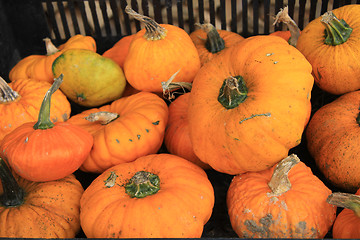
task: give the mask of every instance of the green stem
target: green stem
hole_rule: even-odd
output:
[[[160,187],[160,180],[158,176],[149,172],[143,171],[139,171],[133,176],[125,186],[125,192],[132,198],[136,197],[137,198],[143,198],[147,196],[152,195],[159,191]]]
[[[4,104],[13,102],[20,98],[20,96],[17,92],[12,89],[11,88],[7,83],[1,76],[0,78],[0,103],[2,103]]]
[[[346,42],[350,36],[353,30],[344,20],[340,20],[330,11],[322,15],[322,17],[321,21],[325,26],[325,39],[324,43],[328,45],[336,46]]]
[[[218,100],[226,109],[231,109],[237,107],[240,103],[244,102],[247,97],[247,94],[248,90],[245,84],[244,80],[242,76],[238,76],[232,77],[233,76],[230,77],[225,79],[221,88],[220,89],[219,93]]]
[[[63,75],[62,73],[59,77],[54,79],[54,83],[46,93],[40,108],[38,119],[37,123],[32,127],[35,129],[49,129],[53,127],[54,125],[50,119],[50,115],[51,97],[54,92],[59,89],[60,86],[63,80]]]
[[[221,50],[225,49],[225,42],[223,38],[222,38],[217,30],[213,25],[209,23],[206,23],[199,26],[206,32],[207,36],[206,43],[205,41],[205,46],[209,52],[214,53],[220,52]]]
[[[1,157],[0,160],[0,177],[3,189],[3,193],[0,197],[1,204],[6,207],[14,207],[22,205],[24,201],[24,197],[25,193],[23,189],[21,188],[20,187],[12,174],[9,168],[5,162]]]
[[[334,205],[338,207],[346,208],[352,210],[355,214],[356,216],[360,217],[360,196],[354,194],[344,193],[336,192],[338,193],[333,193],[328,196],[327,201],[330,204]]]

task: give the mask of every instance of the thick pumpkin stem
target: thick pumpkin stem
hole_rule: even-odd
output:
[[[346,42],[350,36],[353,30],[344,20],[340,20],[334,15],[332,11],[329,11],[322,15],[322,17],[321,21],[325,26],[325,39],[324,43],[328,45],[332,45],[334,46],[339,45]]]
[[[24,201],[25,192],[24,191],[18,184],[4,160],[0,157],[0,177],[2,185],[3,190],[3,194],[0,197],[1,204],[6,207],[14,207],[22,205]]]
[[[291,154],[291,155],[282,160],[277,164],[275,168],[271,179],[268,185],[272,192],[269,194],[272,196],[279,196],[285,193],[291,189],[291,183],[288,177],[289,172],[296,164],[300,162],[300,160],[295,154]]]
[[[103,125],[105,125],[113,121],[119,117],[119,114],[115,113],[102,111],[103,112],[98,112],[89,114],[87,117],[85,117],[86,120],[92,122],[98,122]]]
[[[275,25],[281,23],[285,23],[290,32],[291,36],[288,41],[290,45],[297,47],[296,46],[297,42],[301,32],[298,26],[294,20],[288,15],[288,8],[287,5],[284,9],[280,9],[280,10],[276,16],[273,25]]]
[[[140,14],[134,11],[130,6],[126,6],[125,11],[128,14],[141,22],[145,25],[146,33],[145,31],[144,37],[148,40],[160,40],[166,37],[167,31],[164,27],[161,26],[155,21],[149,17]]]
[[[45,42],[46,50],[47,53],[45,54],[48,56],[53,54],[59,51],[59,50],[52,42],[50,38],[44,38],[43,41]]]
[[[5,104],[7,104],[15,101],[20,99],[20,95],[9,86],[5,80],[1,77],[0,78],[0,99],[0,103]]]
[[[139,171],[133,176],[125,186],[125,192],[132,198],[136,197],[137,198],[143,198],[147,196],[152,195],[159,191],[160,187],[160,180],[158,176],[152,173],[144,171]]]
[[[333,193],[329,195],[326,201],[330,204],[334,205],[338,207],[346,208],[351,210],[354,211],[355,215],[359,217],[360,219],[360,196],[354,194],[344,193],[336,192],[338,193]]]
[[[244,102],[247,97],[247,93],[248,91],[243,78],[242,76],[234,76],[236,77],[229,76],[231,77],[225,79],[221,88],[220,89],[219,93],[218,100],[226,109],[231,109],[237,107],[240,103]]]
[[[208,51],[212,53],[216,53],[221,51],[221,50],[225,49],[225,42],[224,40],[220,35],[216,28],[210,23],[204,23],[206,24],[201,24],[199,25],[204,32],[206,32],[207,36],[206,43],[205,41],[205,46]]]
[[[48,129],[53,127],[54,125],[50,119],[50,115],[51,97],[54,92],[59,89],[60,86],[63,80],[63,75],[62,73],[59,77],[54,79],[54,82],[50,88],[46,93],[40,108],[38,120],[36,124],[32,127],[36,130],[37,129]]]

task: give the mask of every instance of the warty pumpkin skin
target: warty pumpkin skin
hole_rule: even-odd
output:
[[[257,172],[249,172],[235,176],[230,184],[227,194],[227,204],[231,225],[240,238],[295,238],[299,239],[308,238],[323,238],[329,231],[336,217],[336,206],[327,203],[326,200],[331,191],[322,181],[318,179],[306,165],[298,159],[296,155],[291,155],[281,161],[277,165],[265,170]]]
[[[234,32],[229,31],[225,30],[219,30],[215,28],[212,24],[202,24],[199,29],[194,31],[189,35],[195,46],[198,52],[200,58],[201,66],[210,60],[216,55],[220,54],[223,50],[228,48],[238,42],[243,40],[245,38],[240,35]]]
[[[354,91],[343,95],[332,102],[325,105],[316,111],[310,121],[306,130],[307,146],[310,153],[314,159],[317,166],[324,176],[328,180],[335,186],[346,191],[354,193],[360,186],[360,152],[359,148],[360,140],[360,120],[359,113],[360,91]]]
[[[311,21],[303,30],[299,38],[296,46],[306,57],[313,67],[313,74],[315,78],[315,83],[323,90],[332,94],[339,95],[360,89],[360,81],[357,79],[360,74],[360,63],[358,60],[360,56],[360,46],[359,42],[360,36],[360,21],[359,17],[360,11],[360,5],[354,4],[345,6],[332,10],[336,18],[329,12]]]
[[[158,152],[163,142],[165,132],[165,128],[168,120],[168,107],[164,100],[155,94],[146,92],[140,92],[133,95],[116,100],[109,105],[105,105],[99,108],[93,108],[71,117],[68,122],[84,129],[93,135],[94,139],[94,145],[88,157],[82,165],[80,169],[87,172],[93,172],[100,173],[108,168],[121,163],[133,161],[138,157]]]
[[[311,74],[311,66],[301,53],[283,39],[273,36],[254,36],[246,39],[233,46],[230,50],[214,58],[202,67],[194,79],[190,95],[188,112],[190,135],[195,154],[203,161],[218,171],[230,174],[238,174],[248,171],[260,171],[272,166],[286,156],[289,150],[301,142],[302,134],[310,116],[311,106],[310,101],[313,84],[313,78]]]
[[[200,61],[198,53],[194,44],[188,34],[182,29],[176,26],[168,24],[159,24],[147,17],[136,13],[129,10],[132,16],[142,21],[147,26],[135,34],[129,48],[127,56],[124,63],[124,71],[127,81],[136,89],[143,91],[163,93],[161,83],[166,81],[175,73],[180,70],[173,82],[192,82],[200,67]]]
[[[119,164],[107,170],[94,180],[85,191],[80,202],[80,214],[81,226],[87,238],[197,238],[201,237],[204,226],[211,216],[214,203],[214,190],[204,171],[196,165],[178,156],[167,154],[151,154],[139,158],[133,162]]]
[[[54,60],[65,51],[69,49],[87,49],[96,52],[96,44],[94,39],[89,36],[85,36],[78,34],[70,38],[63,44],[56,48],[51,42],[48,38],[44,39],[46,46],[47,51],[47,55],[31,55],[24,58],[17,63],[11,70],[9,76],[10,82],[20,78],[31,78],[46,82],[53,83],[53,79],[52,66]]]
[[[41,103],[46,92],[51,86],[51,84],[44,81],[39,81],[27,78],[19,79],[8,84],[0,76],[0,88],[2,93],[0,96],[0,111],[3,117],[0,120],[0,141],[9,133],[24,123],[36,121],[38,117]],[[70,117],[71,111],[70,103],[62,92],[59,91],[54,93],[52,97],[50,119],[54,122],[64,122]]]
[[[80,230],[80,199],[84,190],[81,184],[73,175],[69,175],[57,181],[41,182],[34,182],[26,180],[13,173],[11,175],[10,170],[3,172],[6,165],[2,159],[0,161],[1,182],[5,187],[0,186],[0,195],[2,196],[0,204],[0,237],[5,238],[74,238]]]

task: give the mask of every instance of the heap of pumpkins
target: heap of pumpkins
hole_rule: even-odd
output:
[[[2,94],[0,108],[3,117],[0,121],[0,194],[0,237],[33,238],[74,238],[81,229],[88,238],[197,238],[202,236],[204,226],[211,217],[215,200],[213,187],[205,171],[210,169],[233,176],[226,199],[229,218],[234,231],[240,238],[322,238],[332,229],[333,238],[360,238],[358,226],[360,222],[359,197],[360,180],[359,139],[360,67],[359,57],[360,5],[354,4],[335,9],[310,22],[301,32],[283,9],[276,20],[286,23],[291,31],[244,38],[236,33],[217,29],[210,24],[202,24],[199,29],[189,34],[182,29],[168,24],[161,24],[126,7],[126,12],[146,26],[137,33],[121,38],[116,44],[101,55],[97,53],[95,40],[89,36],[76,35],[57,48],[46,38],[47,55],[31,55],[21,60],[9,73],[9,84],[1,78],[0,85]],[[334,193],[294,154],[289,154],[290,150],[299,145],[303,136],[319,169],[329,182],[343,191]],[[325,92],[336,95],[337,99],[312,113],[311,97],[314,83]],[[75,170],[96,174],[96,178],[85,189],[75,176]],[[85,108],[80,113],[71,113],[73,103]],[[159,152],[163,145],[168,149],[166,153]],[[337,206],[346,208],[337,215]]]

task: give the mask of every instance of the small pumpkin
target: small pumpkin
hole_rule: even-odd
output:
[[[28,122],[21,125],[4,137],[0,145],[1,156],[6,159],[15,172],[23,178],[32,181],[50,181],[60,179],[76,171],[84,161],[88,155],[93,145],[93,138],[91,134],[79,127],[66,122],[57,122],[53,123],[50,119],[50,102],[52,94],[57,90],[62,82],[62,76],[54,80],[53,84],[46,93],[39,112],[38,122]]]
[[[173,82],[191,82],[198,71],[200,67],[200,59],[196,48],[188,34],[182,29],[176,26],[168,24],[159,24],[150,18],[137,13],[128,6],[124,9],[131,16],[145,24],[145,28],[136,33],[129,48],[127,56],[124,63],[124,71],[127,81],[136,89],[143,91],[162,93],[162,82],[165,82],[176,72],[180,70]]]
[[[271,168],[258,172],[250,172],[235,176],[230,184],[227,194],[227,204],[231,225],[240,238],[296,238],[300,239],[307,238],[323,238],[329,231],[336,217],[336,206],[327,203],[326,200],[331,191],[327,186],[312,173],[311,169],[306,166],[296,155],[292,154]]]
[[[236,43],[243,40],[245,38],[240,35],[234,32],[229,31],[225,30],[217,30],[213,24],[209,23],[199,24],[200,28],[190,33],[190,37],[194,44],[197,49],[200,59],[201,65],[203,65],[214,57],[214,56],[219,54]]]
[[[61,74],[63,74],[64,82],[60,87],[61,91],[70,99],[74,102],[82,106],[91,107],[99,106],[120,98],[124,92],[126,81],[123,71],[114,61],[92,51],[84,49],[71,49],[64,52],[53,62],[52,69],[54,76],[57,77]]]
[[[9,169],[4,160],[0,158],[0,178],[1,180],[0,193],[1,198],[0,203],[0,219],[1,223],[0,230],[0,238],[32,238],[36,239],[51,238],[74,238],[80,230],[80,199],[84,191],[83,187],[73,174],[56,181],[42,182],[34,182],[23,179]]]
[[[190,136],[195,154],[203,161],[219,172],[231,174],[238,174],[248,171],[260,171],[272,166],[288,155],[288,151],[299,144],[302,138],[302,134],[310,116],[311,108],[310,98],[314,80],[311,74],[311,65],[299,51],[284,40],[278,37],[265,35],[250,37],[233,46],[231,51],[227,51],[215,57],[200,69],[194,80],[190,94],[188,113]]]
[[[174,101],[170,103],[169,108],[169,114],[168,123],[166,127],[164,142],[167,150],[172,154],[179,156],[192,162],[196,164],[204,169],[210,169],[210,166],[201,161],[194,153],[190,137],[188,122],[187,111],[190,94],[189,92],[184,94],[177,97]]]
[[[317,166],[326,179],[330,181],[335,187],[354,193],[360,186],[360,152],[359,148],[360,140],[360,128],[359,130],[360,120],[359,106],[360,100],[360,91],[354,91],[343,95],[331,102],[323,106],[315,112],[310,121],[306,130],[307,147]]]
[[[13,130],[25,123],[36,121],[38,117],[41,104],[46,91],[51,87],[51,84],[44,81],[39,81],[27,78],[21,79],[8,83],[4,79],[0,77],[0,88],[1,92],[0,97],[0,111],[3,117],[0,120],[0,141]],[[70,117],[71,111],[70,103],[62,92],[59,91],[54,93],[52,97],[50,118],[52,122],[61,122],[65,121]]]
[[[298,39],[297,46],[313,67],[313,74],[315,78],[315,82],[322,90],[335,95],[339,95],[360,89],[360,81],[357,80],[360,73],[360,63],[358,60],[360,56],[360,46],[359,42],[360,36],[360,21],[359,17],[360,11],[360,4],[354,4],[341,7],[328,12],[310,22],[303,30]]]
[[[53,80],[52,65],[54,60],[63,52],[69,49],[74,49],[78,48],[83,49],[87,49],[96,52],[96,44],[94,39],[89,36],[85,36],[78,34],[68,39],[65,43],[56,48],[48,37],[44,39],[46,47],[47,53],[46,55],[31,55],[24,58],[17,63],[10,71],[9,76],[10,81],[14,81],[20,78],[31,78],[36,79],[40,81],[44,81],[48,82],[52,84]]]
[[[129,48],[132,40],[133,40],[134,36],[134,34],[130,35],[128,35],[123,37],[118,41],[109,49],[105,51],[102,55],[102,56],[107,57],[111,59],[117,63],[123,70],[124,66],[124,62],[126,57],[128,53]]]
[[[82,112],[71,117],[68,122],[82,128],[94,136],[94,145],[88,157],[82,165],[80,169],[87,172],[101,173],[108,168],[121,163],[134,161],[138,157],[158,152],[163,142],[165,132],[165,128],[168,120],[168,107],[164,100],[155,94],[147,92],[140,92],[130,96],[121,98],[99,108],[93,108]]]
[[[343,208],[337,216],[333,225],[332,231],[332,235],[334,239],[360,239],[360,231],[359,227],[360,223],[360,189],[358,189],[356,193],[352,194],[340,192],[335,192],[329,195],[327,202],[336,206]]]
[[[192,163],[175,155],[165,154],[151,154],[139,158],[132,162],[119,164],[107,170],[97,177],[85,191],[81,198],[80,205],[80,220],[82,228],[87,238],[201,238],[204,226],[211,216],[214,203],[214,190],[203,169]]]

